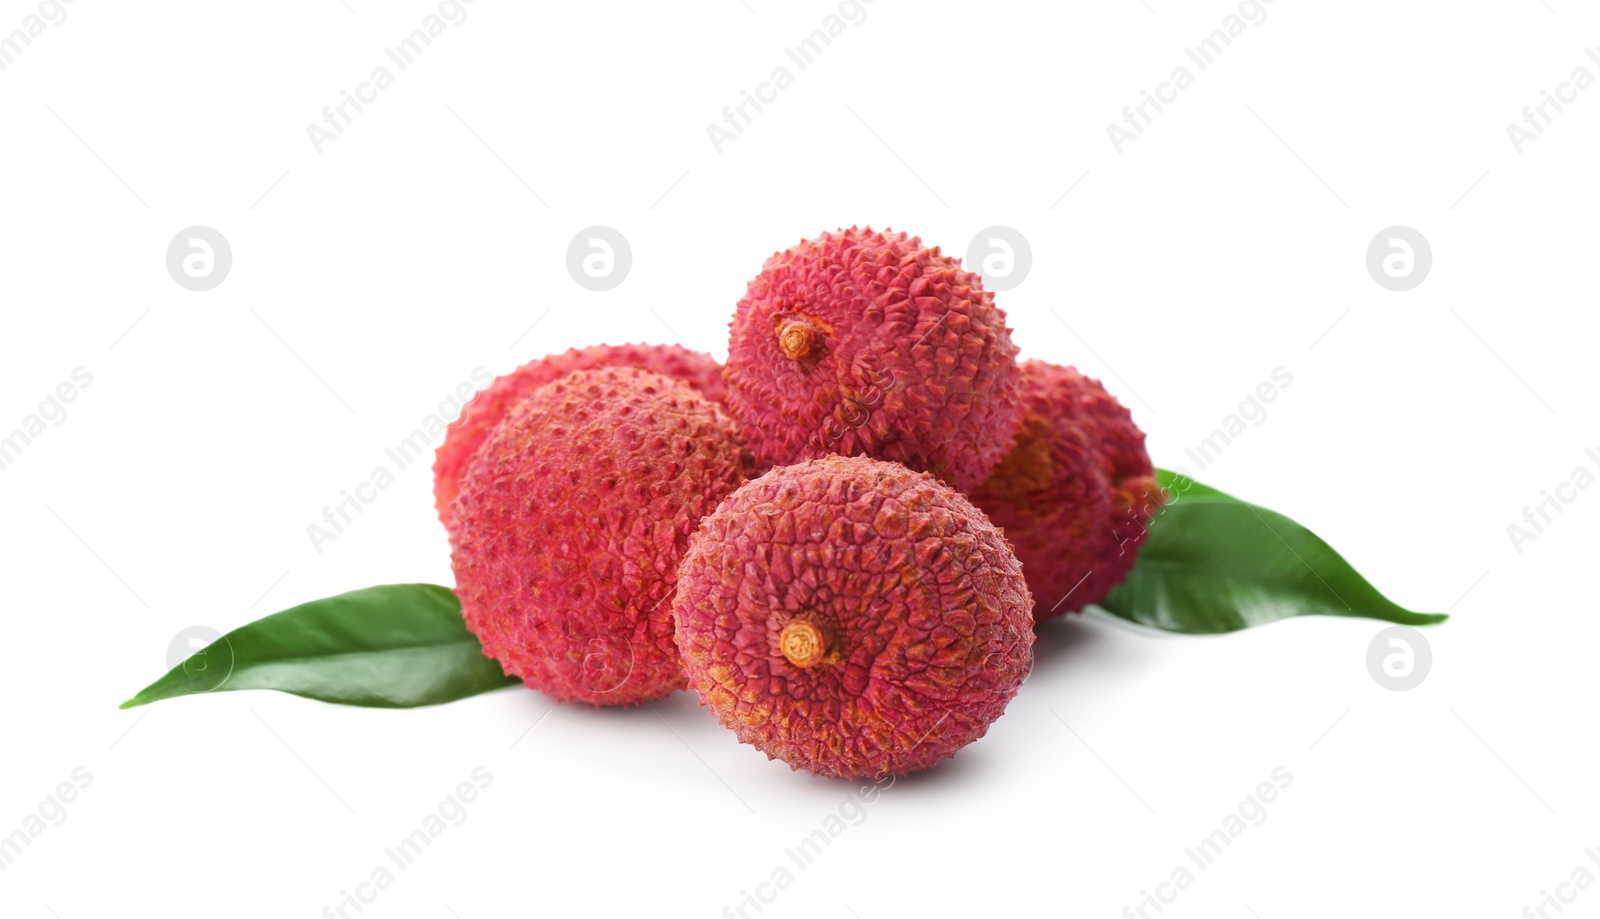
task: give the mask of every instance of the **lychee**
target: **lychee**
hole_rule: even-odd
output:
[[[604,367],[628,367],[656,372],[686,382],[713,402],[722,403],[726,397],[726,387],[721,378],[721,368],[711,356],[674,345],[629,344],[617,346],[603,345],[577,349],[536,359],[496,379],[464,407],[458,419],[449,426],[434,463],[436,509],[442,521],[449,526],[449,507],[458,492],[462,474],[480,445],[509,409],[538,387],[556,380],[574,371]]]
[[[1078,610],[1101,599],[1125,577],[1147,535],[1146,524],[1164,499],[1145,448],[1145,438],[1129,413],[1099,382],[1071,368],[1031,359],[1022,363],[1021,401],[1025,408],[1021,429],[1010,451],[987,481],[970,492],[971,499],[1005,532],[1021,562],[1035,601],[1037,619]]]
[[[678,567],[698,522],[744,480],[736,426],[711,402],[682,381],[628,367],[577,371],[534,391],[514,407],[485,440],[463,476],[451,527],[452,564],[467,626],[508,673],[559,700],[623,706],[657,698],[685,685],[673,636],[671,604]]]
[[[999,461],[1013,437],[1021,411],[1015,397],[1020,376],[1006,319],[976,275],[961,269],[959,260],[923,246],[917,237],[852,228],[806,240],[769,258],[739,303],[732,323],[726,377],[730,392],[728,406],[760,465],[781,465],[832,454],[872,456],[928,471],[960,489],[980,483]]]
[[[869,458],[832,456],[772,470],[735,491],[700,525],[680,570],[674,609],[676,636],[690,684],[739,739],[796,768],[831,777],[875,778],[927,768],[983,735],[1016,692],[1030,666],[1032,603],[1020,566],[1003,536],[965,497],[927,474]]]

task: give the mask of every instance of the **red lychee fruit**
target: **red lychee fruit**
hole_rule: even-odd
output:
[[[1026,411],[1014,445],[988,480],[970,492],[971,499],[1005,532],[1021,562],[1036,603],[1036,619],[1074,611],[1100,600],[1125,577],[1147,535],[1146,524],[1164,500],[1144,444],[1145,438],[1129,413],[1098,381],[1069,368],[1031,359],[1022,363],[1021,401]]]
[[[927,474],[869,458],[832,456],[772,470],[733,493],[700,526],[680,569],[674,615],[684,669],[701,698],[741,740],[796,768],[831,777],[874,779],[928,768],[984,734],[1019,688],[1030,666],[1033,608],[1021,567],[1003,536],[967,498]]]
[[[678,567],[698,522],[744,480],[737,428],[718,407],[685,383],[633,368],[608,368],[575,372],[534,391],[514,407],[485,440],[463,476],[451,527],[452,564],[467,626],[508,673],[559,700],[623,706],[657,698],[685,685],[673,634],[671,607]]]
[[[577,349],[536,359],[498,378],[473,398],[446,431],[445,439],[437,451],[434,465],[436,509],[442,522],[449,526],[449,507],[458,492],[462,474],[480,445],[509,409],[535,389],[575,371],[603,367],[628,367],[655,372],[686,382],[712,401],[720,404],[727,398],[720,365],[709,355],[673,345],[628,344],[617,346],[603,345]]]
[[[749,285],[732,322],[726,377],[730,392],[728,406],[760,465],[781,465],[832,454],[872,456],[928,471],[960,489],[980,483],[1000,460],[1015,433],[1021,410],[1015,398],[1020,376],[1006,319],[976,275],[961,269],[959,261],[904,234],[852,228],[810,239],[771,257]]]

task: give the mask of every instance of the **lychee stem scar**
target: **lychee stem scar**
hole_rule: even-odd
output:
[[[795,319],[784,322],[777,330],[779,345],[785,356],[792,360],[799,360],[812,355],[818,350],[820,334],[819,328],[807,320]]]
[[[809,621],[795,620],[786,625],[780,635],[780,648],[786,659],[795,666],[808,667],[819,663],[825,655],[826,640],[822,630]]]

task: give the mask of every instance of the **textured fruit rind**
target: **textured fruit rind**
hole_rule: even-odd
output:
[[[744,480],[736,427],[720,409],[687,385],[644,370],[613,368],[575,372],[537,390],[512,409],[485,441],[464,475],[451,529],[452,563],[467,625],[506,672],[559,700],[625,706],[657,698],[685,685],[673,634],[670,606],[679,565],[697,523]]]
[[[712,401],[720,404],[726,399],[726,386],[721,377],[721,366],[709,355],[672,345],[625,344],[593,346],[538,358],[496,379],[464,407],[459,417],[447,429],[444,441],[437,450],[434,464],[436,509],[442,522],[449,526],[449,507],[459,490],[461,477],[480,445],[510,409],[535,389],[575,371],[605,367],[627,367],[655,372],[686,382]]]
[[[877,778],[925,769],[981,736],[1005,708],[1028,672],[1033,641],[1031,603],[1021,567],[1001,533],[963,496],[929,476],[888,462],[835,456],[775,469],[743,486],[701,523],[680,571],[674,614],[685,671],[701,698],[740,739],[797,768],[828,777]],[[796,621],[811,623],[806,640],[784,652]],[[812,653],[811,635],[822,635],[823,647]]]
[[[971,498],[1008,537],[1022,563],[1035,601],[1037,619],[1075,611],[1100,600],[1125,577],[1147,535],[1146,524],[1165,498],[1154,477],[1143,434],[1127,410],[1096,381],[1070,368],[1033,360],[1022,362],[1021,402],[1026,409],[1017,441],[988,480],[970,492]]]
[[[729,407],[761,465],[781,465],[831,454],[872,456],[929,471],[960,489],[980,483],[1001,459],[1014,434],[1019,416],[1016,394],[1020,376],[1006,319],[976,275],[961,269],[958,261],[906,234],[853,228],[812,238],[771,257],[749,285],[732,322],[726,377],[730,391]]]

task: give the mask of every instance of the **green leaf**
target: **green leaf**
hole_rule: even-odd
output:
[[[398,584],[366,588],[295,606],[235,629],[192,656],[120,706],[128,708],[160,700],[214,691],[272,689],[325,701],[361,706],[403,708],[443,703],[519,682],[505,675],[497,662],[485,656],[477,639],[466,629],[457,598],[448,588],[426,584]]]
[[[1446,614],[1410,612],[1386,598],[1320,537],[1281,514],[1253,505],[1176,473],[1157,469],[1157,477],[1170,496],[1167,506],[1148,524],[1149,535],[1128,578],[1099,604],[1103,609],[1122,618],[1164,630],[1187,633],[1222,633],[1294,616],[1314,614],[1372,618],[1412,626],[1444,622]]]

